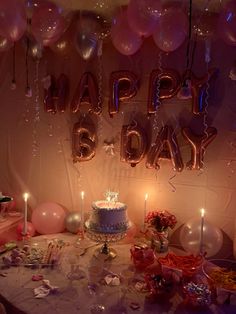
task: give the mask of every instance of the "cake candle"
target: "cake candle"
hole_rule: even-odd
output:
[[[84,232],[84,193],[85,195],[84,191],[81,191],[81,229],[83,235]]]
[[[145,220],[147,213],[147,203],[148,195],[146,192],[144,200],[144,210],[143,225],[143,230],[145,230]]]
[[[28,199],[29,195],[28,193],[24,193],[23,195],[24,203],[24,217],[23,230],[22,234],[25,235],[27,235],[27,220],[28,204]]]
[[[204,223],[204,219],[205,211],[202,207],[201,212],[201,221],[200,236],[200,254],[201,254],[205,253],[203,251],[203,239]]]

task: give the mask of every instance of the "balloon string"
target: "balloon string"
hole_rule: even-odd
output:
[[[14,41],[13,50],[13,61],[12,59],[13,65],[12,63],[13,67],[13,72],[12,83],[13,85],[16,84],[16,44]]]
[[[186,67],[187,71],[189,69],[190,59],[190,48],[191,44],[192,30],[192,0],[189,0],[189,25],[188,36],[188,40],[186,54]]]
[[[34,81],[35,85],[35,113],[33,127],[33,131],[32,135],[33,139],[32,150],[33,156],[36,157],[39,151],[39,141],[37,131],[38,122],[40,122],[40,113],[39,94],[39,66],[40,60],[37,59],[35,65],[35,77]]]
[[[157,132],[159,131],[158,121],[159,115],[158,113],[160,104],[160,93],[161,83],[162,65],[162,51],[159,51],[158,56],[158,68],[159,72],[157,80],[156,89],[156,108],[153,121],[153,130]]]
[[[172,189],[172,192],[176,192],[176,190],[177,190],[175,186],[171,181],[176,177],[176,172],[169,180],[168,182]]]
[[[26,49],[25,63],[26,69],[26,89],[30,88],[29,87],[29,69],[28,64],[29,48],[29,39],[27,36],[26,42],[26,46],[27,44]]]

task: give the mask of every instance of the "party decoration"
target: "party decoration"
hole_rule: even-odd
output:
[[[73,162],[89,161],[90,160],[95,156],[96,140],[96,134],[93,125],[88,123],[83,122],[79,122],[74,125],[72,137],[72,148]]]
[[[23,39],[23,46],[24,44],[26,51],[28,48],[28,54],[35,60],[40,60],[42,58],[43,54],[43,45],[35,40],[34,37],[30,36],[25,36]]]
[[[75,36],[75,45],[78,52],[83,59],[87,61],[88,60],[95,55],[96,49],[97,49],[98,41],[97,36],[93,33],[88,30],[79,29]]]
[[[177,71],[170,69],[163,69],[163,71],[162,71],[158,70],[153,70],[150,75],[149,82],[149,90],[148,97],[147,110],[149,114],[155,113],[157,110],[160,103],[160,100],[169,99],[173,97],[178,91],[180,87],[181,83],[181,79],[179,74]],[[157,93],[157,84],[161,85],[160,86],[160,91],[161,92]]]
[[[181,9],[173,7],[167,7],[163,12],[157,22],[157,25],[154,31],[153,36],[154,41],[158,48],[165,52],[171,52],[177,49],[182,45],[186,38],[188,31],[188,20],[186,15]]]
[[[162,12],[161,3],[161,1],[157,0],[130,0],[129,5],[128,3],[127,13],[129,25],[133,31],[135,31],[138,35],[147,37],[151,35],[153,32],[155,28],[157,21],[160,16]]]
[[[148,266],[154,263],[154,253],[152,249],[145,245],[133,245],[130,250],[131,256],[131,257],[136,268],[137,269],[142,271]]]
[[[191,219],[182,226],[180,233],[180,242],[184,249],[186,251],[190,253],[197,254],[199,253],[199,248],[200,234],[201,224],[200,219]],[[207,255],[207,257],[213,256],[219,252],[222,246],[223,242],[223,238],[222,231],[217,227],[211,224],[205,220],[204,224],[203,237],[203,248]]]
[[[140,48],[142,44],[142,40],[140,36],[130,28],[127,17],[127,15],[126,11],[120,13],[114,18],[113,23],[111,29],[111,36],[112,42],[114,46],[120,53],[129,56],[127,55],[132,55],[136,53]]]
[[[198,306],[196,307],[203,306],[209,306],[211,303],[211,292],[208,286],[209,285],[207,285],[203,283],[199,283],[189,282],[184,287],[184,291],[186,298],[186,302],[194,306]]]
[[[80,231],[81,223],[81,216],[79,212],[72,212],[67,215],[65,220],[65,224],[67,231],[68,231],[72,233],[78,233],[79,229]]]
[[[156,139],[155,143],[150,149],[147,155],[146,166],[148,168],[154,168],[158,170],[159,170],[160,167],[159,162],[160,159],[168,159],[172,161],[173,167],[174,170],[180,172],[183,170],[183,163],[181,154],[179,148],[176,136],[171,126],[165,125],[167,126],[162,127]]]
[[[218,13],[210,11],[211,10],[204,10],[200,12],[198,12],[198,16],[196,16],[195,21],[193,27],[195,34],[197,34],[197,38],[205,40],[211,38],[215,35],[216,32],[219,15]]]
[[[130,99],[136,95],[138,88],[138,77],[133,73],[129,71],[115,71],[117,72],[112,72],[110,76],[109,85],[110,94],[108,106],[109,113],[112,118],[113,114],[118,113],[119,111],[120,102]]]
[[[187,79],[183,82],[183,83],[178,93],[177,94],[177,98],[183,100],[191,99],[192,98],[191,85],[191,80]]]
[[[33,11],[31,25],[31,30],[37,41],[45,46],[49,46],[57,41],[60,37],[65,29],[65,25],[66,26],[64,17],[61,15],[61,11],[59,7],[55,4],[48,1],[41,1],[39,6],[36,6]]]
[[[10,40],[4,37],[3,38],[0,34],[0,52],[3,52],[8,50],[13,47],[13,42]]]
[[[145,132],[141,127],[136,124],[135,126],[129,125],[125,125],[122,127],[121,136],[121,146],[120,153],[121,161],[129,163],[132,167],[134,167],[143,159],[146,152],[147,146],[147,141]],[[134,140],[136,140],[136,145],[134,144]]]
[[[47,202],[39,205],[33,210],[32,217],[32,221],[33,225],[38,233],[43,234],[50,234],[59,233],[63,231],[65,227],[65,217],[66,215],[64,209],[59,204],[52,202]]]
[[[85,72],[82,76],[76,90],[72,100],[71,103],[71,110],[74,114],[75,113],[79,111],[82,104],[88,104],[90,107],[88,111],[92,113],[99,114],[101,113],[101,108],[98,99],[98,89],[97,82],[91,72]]]
[[[15,0],[7,1],[9,0],[1,0],[0,3],[0,35],[9,40],[15,42],[19,40],[23,35],[26,29],[27,25],[26,16],[23,3],[21,1]]]
[[[24,223],[22,222],[17,225],[17,227],[16,232],[19,238],[21,238],[23,234],[24,231],[26,236],[27,235],[28,235],[32,237],[34,236],[36,231],[35,232],[35,228],[34,226],[31,222],[27,221],[27,227],[26,225],[27,229],[25,231],[24,228]]]
[[[220,36],[224,41],[227,44],[232,46],[236,46],[236,4],[234,0],[233,0],[226,3],[220,15],[218,23],[218,31]]]
[[[190,278],[194,276],[198,272],[204,261],[204,257],[200,255],[196,255],[196,256],[192,254],[191,255],[179,256],[174,253],[169,253],[164,257],[160,257],[159,256],[158,261],[161,265],[163,273],[166,273],[167,276],[171,274],[170,270],[178,270],[179,275],[184,278]],[[167,269],[169,269],[169,273],[167,275]]]
[[[44,88],[44,103],[45,111],[49,113],[54,113],[58,112],[63,113],[66,109],[68,104],[69,88],[69,81],[68,77],[64,74],[62,73],[57,80],[56,80],[54,76],[50,76],[50,84],[44,86],[49,88]]]
[[[203,168],[204,164],[204,155],[206,151],[207,146],[213,141],[217,134],[217,132],[216,128],[212,127],[208,127],[204,133],[203,135],[197,135],[192,132],[191,129],[187,128],[183,128],[182,133],[184,137],[189,143],[191,146],[191,159],[186,165],[188,169],[193,170],[191,169],[199,170]]]
[[[209,82],[217,72],[217,70],[215,69],[210,69],[206,75],[200,78],[197,78],[192,71],[188,71],[184,74],[184,78],[190,81],[191,85],[190,84],[191,89],[192,101],[192,112],[197,115],[199,114],[203,114],[205,111],[205,104],[206,92],[207,82]]]

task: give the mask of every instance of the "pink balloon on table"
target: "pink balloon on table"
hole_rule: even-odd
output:
[[[155,28],[157,21],[160,16],[162,8],[161,7],[161,1],[157,0],[130,0],[129,5],[128,3],[127,13],[129,25],[133,31],[137,33],[138,35],[146,37],[150,36],[153,32]]]
[[[31,222],[27,222],[27,232],[29,236],[33,237],[35,234],[35,229],[32,223]],[[24,223],[22,222],[18,224],[16,231],[17,234],[20,238],[22,235],[22,234],[24,227]]]
[[[19,40],[23,35],[26,29],[27,25],[26,15],[24,6],[22,2],[18,0],[1,0],[0,3],[0,35],[10,40],[15,42]]]
[[[226,4],[221,13],[219,18],[218,25],[218,31],[220,36],[224,41],[225,43],[229,45],[236,46],[236,3],[234,0],[227,3]]]
[[[186,14],[182,10],[173,7],[169,7],[163,11],[163,13],[158,20],[157,25],[153,34],[153,38],[155,43],[157,47],[166,52],[171,52],[179,48],[183,43],[186,38],[188,31],[188,20]]]
[[[40,42],[45,46],[48,46],[56,42],[60,37],[62,35],[66,25],[64,17],[61,15],[61,11],[59,7],[52,3],[46,1],[43,2],[37,7],[33,10],[31,26],[31,30],[36,39]]]
[[[65,218],[66,214],[63,208],[59,204],[51,202],[47,202],[41,204],[34,209],[32,215],[32,222],[37,232],[41,234],[51,234],[58,233],[62,232],[65,228]]]
[[[132,55],[136,53],[142,45],[142,41],[141,37],[130,28],[127,18],[127,12],[125,11],[116,16],[114,20],[111,29],[111,36],[112,42],[115,47],[121,54],[126,55]]]

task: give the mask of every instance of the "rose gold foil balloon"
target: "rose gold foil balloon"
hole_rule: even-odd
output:
[[[206,131],[206,134],[201,135],[197,135],[192,132],[191,129],[187,128],[183,128],[182,133],[184,137],[189,143],[191,146],[191,159],[187,164],[187,168],[191,170],[193,169],[198,170],[202,169],[204,165],[204,154],[205,156],[207,146],[213,141],[217,134],[217,132],[216,128],[212,127],[208,127]]]
[[[86,104],[90,105],[89,106],[89,112],[97,114],[101,114],[101,107],[99,106],[98,95],[98,87],[97,82],[95,78],[91,72],[85,72],[82,76],[76,90],[71,102],[71,110],[74,114],[80,110],[81,105]]]
[[[120,153],[121,161],[129,163],[133,168],[137,164],[143,159],[147,149],[147,140],[145,132],[141,127],[137,125],[133,127],[132,125],[126,125],[122,127],[121,136],[121,146]],[[136,140],[136,145],[131,143],[133,143],[131,139]]]
[[[133,73],[129,71],[117,71],[111,73],[109,81],[109,91],[110,95],[108,105],[108,110],[111,117],[115,114],[119,112],[119,108],[120,104],[122,101],[130,99],[136,95],[138,88],[138,77]]]
[[[181,85],[181,79],[179,74],[177,71],[170,69],[163,69],[163,71],[157,70],[153,70],[150,75],[149,82],[149,89],[147,107],[147,111],[151,114],[156,112],[158,108],[158,107],[161,103],[161,100],[168,99],[169,99],[175,96],[179,89]],[[160,84],[160,88],[159,93],[157,93],[157,84]]]
[[[146,166],[148,168],[154,168],[158,170],[159,170],[160,167],[159,162],[161,159],[166,159],[171,160],[173,167],[174,170],[180,172],[183,170],[183,163],[181,154],[179,148],[176,136],[171,126],[165,125],[160,131],[156,139],[155,143],[150,149],[147,155]]]
[[[96,141],[96,135],[94,127],[91,123],[81,122],[79,122],[74,125],[73,129],[72,138],[72,147],[73,163],[77,162],[88,161],[92,159],[95,155]]]

